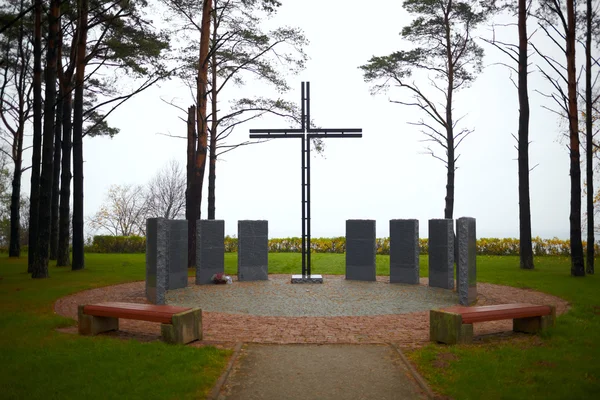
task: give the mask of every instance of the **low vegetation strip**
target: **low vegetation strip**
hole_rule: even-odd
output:
[[[93,253],[144,253],[146,247],[145,238],[137,236],[94,236],[90,243],[86,246],[86,252]],[[514,256],[519,255],[519,239],[513,238],[479,238],[477,242],[477,255],[493,255]],[[566,256],[570,255],[570,241],[556,238],[546,239],[536,237],[532,239],[534,256]],[[311,238],[311,250],[315,253],[327,253],[344,254],[346,247],[346,237],[337,237],[333,238]],[[301,238],[293,237],[291,238],[277,238],[269,239],[269,253],[291,253],[300,252],[302,244]],[[378,255],[389,255],[390,247],[390,238],[380,238],[376,240]],[[237,252],[238,243],[235,237],[225,236],[225,252]],[[428,238],[419,238],[420,252],[423,256],[428,254]],[[600,245],[596,245],[596,254],[600,254]],[[584,249],[587,244],[583,242]]]

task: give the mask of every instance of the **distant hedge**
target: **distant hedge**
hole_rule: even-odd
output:
[[[96,253],[145,253],[146,249],[146,241],[145,237],[135,236],[118,236],[98,235],[93,237],[92,244],[85,247],[85,252]]]
[[[91,245],[86,246],[86,252],[105,253],[145,253],[145,237],[131,236],[94,236]],[[477,253],[481,255],[519,255],[519,240],[515,238],[479,238],[477,242]],[[559,255],[566,256],[570,255],[570,240],[544,239],[537,237],[532,239],[534,255],[538,256],[549,255]],[[345,237],[338,237],[334,238],[311,238],[311,251],[317,253],[344,253],[346,248]],[[269,251],[274,253],[283,252],[301,252],[301,239],[297,237],[277,239],[269,239]],[[376,240],[377,246],[377,254],[389,255],[389,238],[381,238]],[[224,243],[226,252],[237,252],[238,238],[226,236]],[[428,254],[428,239],[419,239],[421,254]],[[595,247],[596,254],[600,254],[600,247],[597,243]],[[586,245],[584,241],[584,249]]]

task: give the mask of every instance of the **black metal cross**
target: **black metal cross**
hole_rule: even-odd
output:
[[[301,87],[301,129],[250,129],[250,138],[259,139],[296,138],[301,138],[302,166],[302,281],[307,282],[311,281],[311,228],[310,203],[311,199],[310,190],[310,142],[312,138],[358,138],[362,137],[362,129],[358,128],[338,129],[316,129],[310,127],[310,82],[302,82]]]

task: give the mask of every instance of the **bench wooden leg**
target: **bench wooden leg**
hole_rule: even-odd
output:
[[[430,310],[430,340],[432,341],[450,344],[455,344],[459,343],[464,344],[468,344],[472,342],[473,334],[473,324],[462,324],[462,315],[438,310]]]
[[[164,341],[168,343],[179,344],[185,344],[193,341],[202,339],[202,314],[201,309],[192,309],[172,316],[172,324],[161,324],[161,333]]]
[[[79,334],[84,335],[96,335],[99,333],[105,332],[113,330],[118,330],[119,328],[118,318],[106,317],[100,317],[88,315],[84,314],[84,305],[78,305],[78,328]]]
[[[550,327],[554,326],[556,315],[556,310],[554,306],[549,306],[553,309],[550,315],[542,316],[538,317],[522,318],[513,319],[513,331],[517,332],[532,333],[537,333],[546,329]]]

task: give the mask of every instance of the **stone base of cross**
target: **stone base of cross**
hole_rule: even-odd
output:
[[[292,275],[291,283],[323,283],[323,279],[322,275],[303,275],[299,274],[297,275]]]

